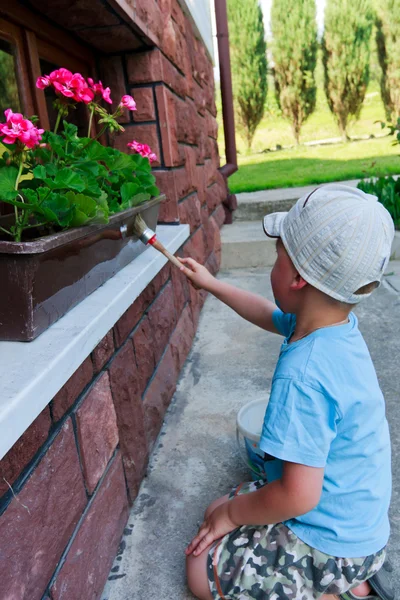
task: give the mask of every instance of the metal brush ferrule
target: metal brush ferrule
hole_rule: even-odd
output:
[[[143,243],[148,244],[150,240],[154,237],[155,233],[150,228],[146,228],[142,234],[139,238]]]

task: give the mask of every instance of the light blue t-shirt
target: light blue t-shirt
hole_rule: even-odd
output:
[[[301,516],[284,522],[302,540],[317,549],[333,556],[349,558],[367,556],[385,547],[389,537],[388,511],[391,493],[391,454],[388,424],[385,415],[384,400],[367,346],[359,330],[356,316],[350,312],[348,324],[319,329],[302,339],[288,343],[295,327],[295,317],[278,309],[273,314],[274,325],[285,337],[273,378],[270,399],[265,416],[259,449],[281,460],[274,462],[274,478],[278,477],[284,461],[294,462],[313,467],[324,467],[324,477],[321,498],[316,508]],[[269,466],[266,461],[267,476]]]

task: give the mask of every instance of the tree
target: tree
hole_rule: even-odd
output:
[[[267,69],[266,46],[262,12],[257,0],[229,0],[228,7],[228,18],[230,45],[232,80],[235,110],[239,127],[242,131],[250,149],[256,129],[264,114],[267,91]]]
[[[274,69],[275,94],[283,115],[290,120],[295,140],[298,145],[302,125],[314,110],[316,103],[316,94],[315,71],[317,56],[317,33],[315,0],[273,0],[271,15],[271,27],[273,36],[272,49]]]
[[[382,70],[380,83],[381,87],[381,95],[387,118],[390,122],[395,123],[400,115],[400,0],[382,0],[377,10],[376,29],[376,38],[379,61]]]
[[[343,141],[348,141],[347,129],[348,121],[351,116],[358,119],[369,81],[370,41],[374,18],[370,0],[327,0],[325,15],[324,35],[322,41],[322,48],[324,72],[324,85],[329,107],[338,125]]]

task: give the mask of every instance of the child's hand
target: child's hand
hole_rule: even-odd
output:
[[[204,521],[200,527],[198,533],[186,549],[185,552],[187,556],[192,553],[197,556],[202,552],[216,540],[238,528],[238,525],[231,520],[228,513],[228,502],[225,503],[218,506],[215,509]]]
[[[210,286],[215,279],[207,269],[207,268],[197,262],[191,258],[183,258],[177,257],[180,262],[186,264],[191,268],[188,268],[182,265],[181,270],[188,278],[190,283],[196,288],[199,289],[203,288],[208,291]]]

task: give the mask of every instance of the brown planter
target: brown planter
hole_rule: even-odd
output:
[[[156,230],[160,202],[166,197],[160,196],[129,210],[113,215],[107,225],[83,227],[21,243],[5,241],[0,241],[0,279],[2,291],[0,295],[0,340],[17,341],[31,341],[144,251],[146,247],[136,236],[121,238],[120,228],[126,226],[130,232],[136,215],[140,213],[146,223],[151,229]]]

